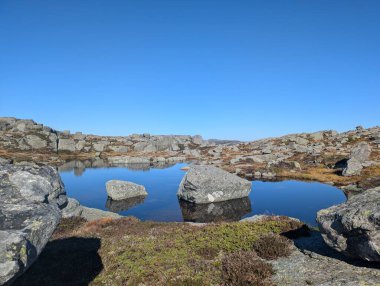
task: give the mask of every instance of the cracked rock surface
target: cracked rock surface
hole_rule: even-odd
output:
[[[348,256],[369,261],[375,261],[380,262],[380,186],[350,197],[345,203],[322,210],[318,212],[317,219],[323,237],[326,243],[334,249]]]
[[[36,260],[58,224],[61,216],[61,209],[67,204],[67,200],[63,184],[56,170],[51,167],[45,166],[40,167],[34,164],[21,165],[3,164],[0,167],[0,281],[0,285],[9,285],[14,279],[20,275]]]
[[[329,248],[324,242],[319,232],[313,231],[309,237],[303,237],[295,240],[292,254],[288,257],[281,258],[272,262],[274,268],[276,273],[273,278],[275,285],[290,286],[298,285],[299,286],[315,285],[322,286],[357,286],[362,285],[371,286],[380,285],[380,264],[350,259],[339,253]]]

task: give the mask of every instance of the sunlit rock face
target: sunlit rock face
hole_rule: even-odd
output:
[[[148,194],[144,186],[136,184],[131,182],[118,180],[111,180],[106,183],[106,188],[108,196],[113,200],[118,201],[127,199],[140,196],[147,196]]]
[[[378,187],[350,197],[346,203],[331,207],[318,212],[317,219],[323,238],[328,245],[338,251],[350,257],[363,259],[369,261],[380,261],[380,187]]]
[[[180,199],[191,202],[203,204],[212,203],[247,197],[251,190],[251,182],[218,168],[211,166],[197,165],[193,165],[184,177],[181,183],[177,194]]]
[[[4,164],[0,166],[0,285],[11,283],[15,278],[21,274],[36,260],[58,224],[61,217],[61,209],[67,204],[67,200],[63,185],[59,175],[55,169],[47,166],[40,167],[34,164],[28,165],[18,165]]]

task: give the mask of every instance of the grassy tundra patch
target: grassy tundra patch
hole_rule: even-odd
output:
[[[62,262],[60,258],[73,250],[60,248],[62,253],[53,252],[49,253],[45,251],[38,261],[32,266],[16,285],[30,285],[31,281],[37,285],[75,285],[76,275],[93,285],[229,285],[271,285],[271,278],[273,271],[271,265],[261,258],[274,259],[283,255],[287,255],[290,251],[279,251],[288,248],[289,241],[278,235],[302,227],[302,224],[285,218],[277,219],[270,219],[254,223],[248,222],[221,223],[196,226],[184,223],[174,223],[142,222],[134,218],[114,219],[104,219],[93,222],[85,222],[79,219],[63,220],[46,249],[52,251],[52,245],[73,240],[77,245],[81,240],[86,244],[90,239],[99,241],[99,247],[93,249],[92,257],[99,256],[101,264],[101,271],[98,263],[95,271],[88,270],[89,274],[81,270],[81,264],[89,259],[84,255],[77,257],[75,261]],[[61,273],[66,268],[65,264],[70,264],[70,269],[79,269],[71,273],[67,273],[57,282],[57,273]],[[90,278],[84,279],[87,274]]]

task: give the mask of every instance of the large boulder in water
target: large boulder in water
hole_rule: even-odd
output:
[[[136,184],[131,182],[118,180],[111,180],[106,183],[106,188],[108,196],[112,199],[117,201],[118,200],[123,200],[139,196],[147,196],[148,194],[146,191],[144,186]]]
[[[67,199],[64,191],[64,187],[59,175],[56,170],[48,166],[26,165],[22,165],[18,166],[9,164],[0,165],[0,285],[7,285],[13,282],[15,278],[20,275],[36,260],[58,224],[61,217],[61,210],[67,203]]]
[[[251,190],[251,182],[218,168],[212,166],[196,165],[192,165],[189,170],[182,180],[177,194],[180,199],[196,203],[210,203],[230,200],[233,199],[243,198],[248,196]]]
[[[324,240],[329,246],[342,253],[350,257],[363,259],[369,261],[380,261],[380,187],[378,187],[353,196],[345,203],[322,210],[318,212],[317,217],[318,224]]]

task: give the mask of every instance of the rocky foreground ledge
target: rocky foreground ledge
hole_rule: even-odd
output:
[[[103,218],[121,218],[118,214],[82,206],[75,200],[67,197],[62,181],[56,169],[52,167],[27,162],[15,165],[6,160],[0,158],[0,285],[9,285],[32,265],[38,257],[51,237],[62,217],[80,217],[87,221],[97,220]]]
[[[36,165],[15,166],[10,164],[0,165],[0,285],[11,283],[17,277],[25,271],[35,261],[50,238],[61,218],[61,213],[60,208],[64,207],[67,201],[62,182],[59,175],[52,167],[44,166],[40,167]]]

